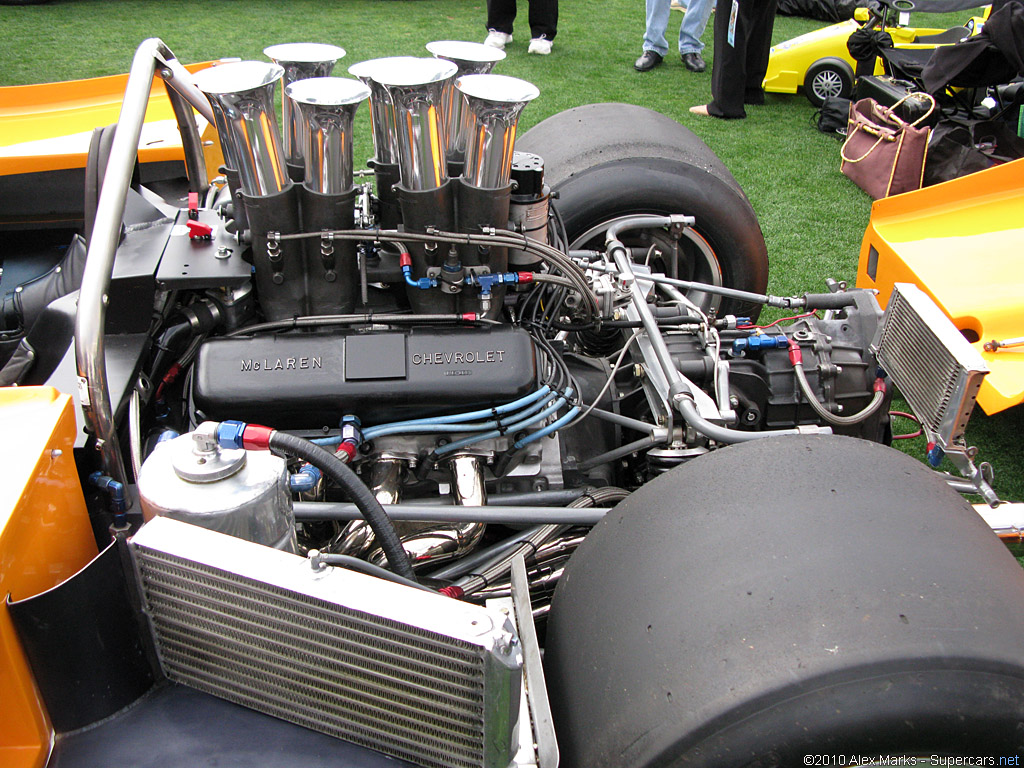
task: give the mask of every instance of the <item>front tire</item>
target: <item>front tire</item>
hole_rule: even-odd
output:
[[[560,581],[550,613],[545,664],[566,768],[651,768],[669,766],[801,765],[805,755],[1024,755],[1024,666],[1019,643],[1024,634],[1024,572],[970,506],[923,465],[889,448],[857,439],[831,436],[770,438],[720,449],[656,479],[615,508],[583,542]]]

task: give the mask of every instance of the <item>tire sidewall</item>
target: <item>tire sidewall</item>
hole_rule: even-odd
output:
[[[618,160],[588,169],[565,180],[552,191],[558,194],[556,206],[564,222],[570,241],[599,223],[630,214],[685,214],[695,217],[694,230],[707,241],[718,260],[725,286],[761,294],[766,290],[768,279],[768,258],[762,232],[749,203],[722,179],[700,168],[667,158],[649,157]],[[719,314],[739,314],[755,318],[761,309],[757,304],[726,299],[720,304]]]

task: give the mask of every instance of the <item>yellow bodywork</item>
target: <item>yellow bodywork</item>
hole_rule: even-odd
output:
[[[804,86],[808,70],[815,64],[824,59],[841,59],[849,65],[851,73],[856,70],[857,63],[847,50],[847,42],[851,34],[861,26],[860,22],[851,19],[816,30],[771,47],[769,62],[763,86],[766,91],[780,93],[797,93],[798,89]],[[946,29],[907,27],[888,27],[884,30],[891,35],[895,47],[903,49],[927,49],[936,47],[934,43],[915,43],[916,37],[942,34]],[[881,59],[877,59],[874,74],[879,75],[884,74]],[[965,26],[964,35],[971,34]],[[980,23],[975,27],[980,30]]]
[[[0,449],[4,482],[0,484],[0,597],[16,600],[34,596],[59,584],[85,566],[98,553],[76,468],[73,452],[76,427],[72,398],[49,387],[0,388]],[[0,691],[4,691],[0,725],[0,764],[8,768],[37,768],[46,762],[54,734],[9,617],[5,599],[0,606]]]
[[[0,88],[0,175],[41,172],[85,167],[87,155],[93,129],[117,123],[128,75],[113,76],[83,80]],[[155,77],[139,146],[139,159],[141,163],[183,160],[182,146],[172,108],[162,81]],[[223,161],[215,128],[197,113],[196,117],[203,143],[208,175],[212,180]],[[185,66],[191,73],[210,66],[212,61]]]
[[[990,415],[1024,402],[1024,347],[1013,347],[987,353],[983,347],[985,341],[1024,337],[1024,159],[917,191],[876,201],[860,252],[857,287],[878,289],[880,303],[885,307],[895,282],[915,283],[930,296],[979,351],[991,370],[985,379],[976,402]]]

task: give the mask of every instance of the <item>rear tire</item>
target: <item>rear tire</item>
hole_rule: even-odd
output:
[[[625,104],[594,104],[557,113],[526,132],[518,141],[516,149],[541,155],[545,163],[545,181],[558,196],[555,204],[565,224],[571,248],[601,248],[603,228],[620,217],[636,214],[685,214],[695,216],[696,223],[690,235],[681,239],[678,276],[758,293],[766,291],[768,275],[767,249],[755,213],[735,179],[709,148],[691,131],[673,120],[652,110]],[[693,297],[707,310],[757,317],[760,305],[732,300],[715,301],[703,294]],[[646,231],[623,237],[628,246],[656,245],[664,252],[672,246],[668,234]]]
[[[923,465],[891,449],[865,441],[835,436],[772,438],[720,449],[652,481],[614,509],[590,534],[573,557],[556,591],[549,620],[545,661],[560,745],[566,768],[650,768],[668,766],[802,765],[805,754],[942,755],[1024,755],[1024,668],[1019,647],[1024,630],[1024,572],[970,506]]]

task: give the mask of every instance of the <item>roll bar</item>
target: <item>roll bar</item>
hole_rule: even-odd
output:
[[[213,125],[214,119],[209,103],[192,82],[190,75],[160,38],[149,38],[140,45],[134,57],[102,185],[80,290],[75,327],[75,349],[80,400],[87,428],[95,437],[104,474],[116,481],[127,485],[127,478],[118,439],[106,372],[104,334],[108,293],[125,205],[153,79],[158,72],[164,80],[181,135],[190,190],[201,191],[206,188],[207,171],[198,129],[192,111],[194,107]]]

